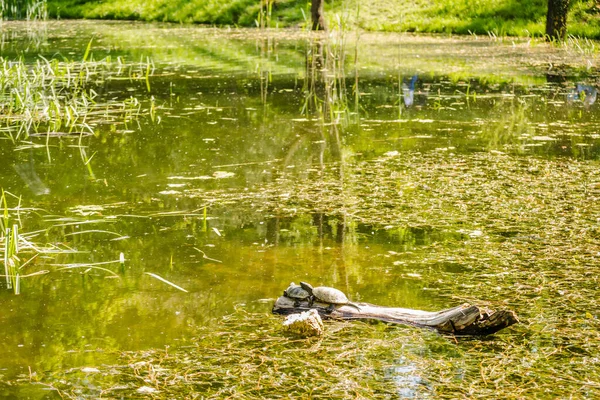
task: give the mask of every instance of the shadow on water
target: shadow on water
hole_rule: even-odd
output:
[[[462,384],[468,380],[481,399],[498,393],[501,384],[523,397],[549,393],[562,396],[552,377],[560,364],[572,375],[566,389],[592,396],[597,387],[580,384],[598,372],[590,344],[597,336],[594,291],[597,285],[597,198],[600,194],[597,75],[582,68],[588,57],[563,48],[429,37],[362,35],[358,41],[341,32],[326,38],[303,33],[203,29],[158,24],[61,22],[46,24],[36,40],[23,24],[2,36],[2,57],[8,60],[22,54],[28,66],[36,62],[36,54],[80,59],[93,35],[93,58],[151,59],[155,69],[149,83],[138,66],[90,83],[99,102],[136,96],[142,111],[134,120],[93,116],[93,136],[31,136],[20,141],[0,140],[2,189],[16,195],[6,207],[30,243],[59,244],[70,251],[40,253],[22,272],[49,271],[22,279],[20,296],[2,291],[0,374],[13,386],[0,386],[6,394],[40,393],[36,381],[91,398],[108,388],[129,397],[145,384],[160,389],[162,397],[184,397],[193,389],[218,398],[245,392],[250,397],[271,397],[283,393],[301,397],[320,389],[322,397],[458,397],[472,395]],[[377,324],[328,324],[329,334],[318,342],[283,337],[269,308],[289,282],[301,280],[338,287],[354,301],[435,311],[465,302],[515,310],[525,323],[492,339],[454,341],[426,332]],[[547,59],[565,73],[546,75]],[[568,346],[549,335],[550,330],[573,340]],[[156,274],[189,292],[184,293],[146,273]],[[86,367],[113,372],[100,375]],[[187,382],[179,380],[185,365]],[[513,364],[502,364],[502,354]]]

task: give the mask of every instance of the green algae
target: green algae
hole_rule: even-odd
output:
[[[21,296],[1,292],[2,394],[20,397],[109,398],[279,398],[396,398],[513,398],[598,397],[598,187],[598,106],[578,96],[577,84],[596,85],[595,53],[534,43],[401,37],[362,36],[356,48],[340,36],[327,43],[305,35],[259,32],[245,39],[246,31],[197,30],[187,27],[130,24],[113,31],[103,25],[82,23],[84,32],[96,31],[94,57],[114,52],[157,63],[148,94],[145,63],[131,76],[101,82],[98,101],[131,94],[161,107],[160,120],[143,116],[123,130],[99,124],[95,134],[80,139],[93,157],[95,179],[60,137],[49,151],[37,136],[19,153],[8,139],[0,142],[2,187],[24,198],[19,233],[35,232],[27,240],[65,246],[74,251],[40,255],[27,268],[50,273],[22,280]],[[446,338],[427,331],[381,324],[329,322],[323,340],[299,340],[283,334],[280,318],[269,313],[274,300],[292,280],[338,287],[354,301],[434,311],[468,302],[484,307],[514,310],[522,322],[489,338]],[[83,54],[90,37],[59,23],[49,26],[48,37],[75,35],[73,42],[48,40],[63,53]],[[408,78],[417,75],[412,105],[405,103]],[[159,276],[185,292],[152,277]]]

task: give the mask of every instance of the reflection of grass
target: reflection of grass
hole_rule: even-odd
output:
[[[277,184],[237,191],[242,201],[231,204],[233,190],[216,190],[202,194],[222,204],[227,214],[260,208],[262,217],[267,211],[262,205],[271,205],[275,215],[299,212],[298,206],[307,205],[335,211],[342,204],[351,219],[398,226],[397,235],[406,235],[410,230],[425,237],[437,227],[454,232],[479,228],[482,235],[456,236],[451,247],[434,240],[402,253],[394,243],[382,248],[362,238],[359,245],[345,245],[345,256],[360,251],[369,261],[356,270],[364,276],[381,270],[379,277],[371,279],[371,292],[397,293],[400,284],[418,287],[420,297],[429,295],[449,306],[465,301],[484,302],[494,308],[506,307],[516,310],[524,323],[486,339],[464,338],[455,341],[416,329],[361,323],[327,323],[327,334],[318,340],[287,337],[281,332],[280,318],[261,313],[238,312],[205,325],[186,310],[180,322],[192,328],[185,348],[149,349],[124,353],[119,361],[104,366],[97,358],[85,359],[87,369],[71,368],[62,350],[54,369],[32,364],[31,384],[47,384],[65,394],[74,393],[86,397],[136,397],[140,387],[156,389],[160,398],[186,398],[200,392],[208,398],[243,397],[254,398],[297,397],[350,398],[394,398],[398,392],[418,398],[459,398],[465,394],[464,382],[469,382],[469,398],[527,398],[598,397],[600,366],[594,362],[599,335],[597,318],[598,230],[600,175],[597,163],[518,157],[490,153],[456,154],[441,150],[434,152],[409,152],[392,154],[369,161],[357,161],[347,177],[348,191],[341,193],[328,184],[340,182],[327,164],[321,180],[289,178],[290,189]],[[88,304],[88,315],[107,321],[107,328],[114,329],[114,319],[125,316],[123,304],[142,299],[131,317],[164,315],[147,300],[163,301],[155,292],[144,295],[143,291],[120,302],[101,301]],[[226,277],[207,286],[212,302],[193,302],[193,309],[209,315],[216,302],[228,302],[221,287],[247,286],[247,275],[233,268],[211,268],[210,273]],[[30,385],[26,380],[2,380],[0,387],[10,391]],[[182,309],[179,302],[165,304],[165,314]],[[287,254],[303,252],[295,239]],[[240,252],[238,239],[229,240],[230,248]],[[260,274],[261,284],[271,285],[273,279]],[[255,200],[241,198],[247,191],[254,191]],[[247,257],[233,256],[248,269]],[[555,385],[558,368],[565,379]],[[277,193],[295,193],[288,200]],[[281,290],[273,290],[269,296],[277,296]],[[298,232],[311,227],[298,225]],[[76,332],[87,331],[84,323]],[[104,343],[97,348],[111,349]],[[405,305],[403,297],[396,305]]]
[[[499,82],[543,83],[550,59],[554,70],[563,66],[570,69],[564,73],[570,74],[573,67],[588,68],[592,46],[590,41],[572,40],[565,47],[549,46],[541,40],[516,40],[492,42],[487,36],[482,40],[474,37],[452,38],[413,35],[397,36],[361,32],[358,42],[355,35],[335,30],[333,41],[344,39],[343,52],[328,44],[335,52],[334,57],[340,57],[337,68],[345,68],[346,77],[354,73],[357,54],[360,71],[383,69],[393,74],[411,75],[418,71],[420,76],[430,74],[451,76],[456,81],[476,77],[487,82]],[[258,63],[263,70],[269,69],[273,74],[273,80],[284,74],[296,74],[301,77],[306,77],[306,61],[294,40],[306,41],[306,32],[283,30],[265,32],[257,29],[229,31],[176,26],[166,29],[151,25],[144,26],[141,34],[138,25],[123,25],[117,28],[114,24],[104,33],[122,49],[137,54],[141,47],[145,53],[149,51],[156,63],[179,63],[209,70],[216,69],[239,73],[255,69]],[[255,45],[262,42],[266,45],[270,41],[277,44],[275,48],[277,57],[264,57],[264,47]],[[201,70],[190,76],[206,76],[205,72]],[[72,26],[79,23],[71,21],[64,24]],[[210,41],[202,39],[208,35],[212,36]],[[403,46],[395,45],[399,39]],[[376,54],[377,58],[365,55]],[[365,80],[363,71],[360,80]]]
[[[482,136],[487,143],[489,149],[498,150],[512,149],[517,144],[522,142],[524,138],[533,136],[535,131],[528,118],[528,107],[526,103],[513,100],[511,104],[511,108],[510,112],[506,112],[503,108],[504,104],[500,101],[497,105],[498,109],[502,109],[501,116],[497,122],[491,123],[486,123],[483,127]]]

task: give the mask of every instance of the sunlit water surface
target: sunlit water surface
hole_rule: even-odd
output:
[[[118,351],[176,347],[240,308],[269,316],[274,299],[294,280],[339,287],[354,301],[435,311],[468,301],[495,309],[512,308],[524,322],[495,335],[505,341],[531,339],[547,330],[561,331],[563,311],[581,319],[577,355],[560,359],[587,363],[590,376],[598,377],[599,366],[585,340],[598,339],[597,283],[596,236],[598,208],[595,204],[600,137],[600,113],[596,99],[598,59],[594,52],[512,40],[335,33],[326,41],[300,32],[226,30],[131,23],[55,22],[46,25],[2,24],[2,58],[36,63],[37,56],[81,60],[91,39],[91,57],[153,62],[148,86],[142,76],[125,73],[121,79],[107,79],[93,86],[100,100],[135,96],[148,111],[152,97],[157,109],[128,124],[90,120],[96,136],[55,138],[31,137],[24,142],[0,141],[0,182],[3,190],[22,197],[22,207],[34,207],[36,212],[23,212],[21,232],[45,231],[32,240],[69,246],[75,253],[41,255],[25,269],[50,273],[22,279],[20,296],[7,289],[0,291],[0,377],[22,383],[3,388],[5,395],[40,397],[53,391],[27,387],[31,375],[113,363]],[[389,367],[377,373],[389,381],[389,396],[443,395],[443,387],[428,384],[416,366],[391,359]],[[598,395],[598,382],[576,370],[571,371],[582,398]],[[569,259],[549,260],[555,242],[576,247],[586,241],[589,253],[574,252]],[[573,210],[568,209],[570,190],[555,198],[563,180],[572,177],[571,186],[582,190]],[[507,342],[491,342],[485,351],[500,357]],[[573,295],[566,309],[556,309],[556,297]],[[144,273],[156,274],[187,290],[187,294]],[[85,146],[89,162],[83,160],[79,146]],[[556,352],[564,351],[565,343],[555,343]],[[582,283],[567,280],[580,273]]]

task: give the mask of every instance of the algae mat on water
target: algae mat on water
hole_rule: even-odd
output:
[[[188,347],[121,354],[122,365],[104,365],[97,368],[74,369],[50,374],[38,383],[39,377],[22,379],[33,385],[53,388],[64,398],[231,398],[432,398],[506,398],[511,399],[568,397],[595,398],[600,391],[594,376],[598,371],[594,357],[573,346],[576,340],[552,339],[549,334],[542,335],[529,333],[505,334],[486,340],[462,338],[457,341],[431,332],[408,328],[360,323],[327,323],[325,337],[321,339],[300,339],[284,336],[278,317],[240,312],[221,320],[217,332],[208,329],[200,330],[199,335]]]
[[[281,216],[320,210],[332,215],[382,228],[390,235],[406,226],[452,231],[463,239],[452,245],[434,241],[413,251],[393,255],[407,274],[418,275],[423,288],[451,301],[510,308],[518,313],[522,323],[489,338],[451,338],[413,328],[361,323],[327,323],[325,338],[301,340],[284,336],[280,318],[266,314],[237,311],[211,326],[197,327],[194,338],[176,348],[122,353],[120,363],[22,377],[19,384],[52,387],[64,397],[234,398],[516,398],[596,398],[600,395],[599,326],[597,310],[600,247],[598,229],[600,173],[595,162],[566,159],[550,160],[497,153],[452,154],[448,149],[427,153],[389,153],[379,159],[327,165],[304,173],[282,173],[277,185],[265,184],[252,190],[190,190],[184,193],[226,209],[235,206],[240,213],[267,212]],[[448,261],[461,266],[463,273],[435,268]]]
[[[34,146],[18,152],[5,140],[2,178],[16,195],[31,199],[46,218],[23,212],[23,232],[40,232],[36,239],[69,244],[77,253],[37,258],[28,271],[52,269],[52,273],[26,280],[21,296],[3,296],[1,390],[4,397],[127,398],[274,398],[278,397],[447,398],[598,398],[598,167],[597,154],[597,105],[576,91],[579,84],[596,85],[597,53],[592,49],[557,48],[534,41],[517,43],[395,36],[392,43],[379,40],[386,35],[361,35],[359,47],[346,43],[358,57],[329,57],[347,61],[335,80],[323,75],[323,84],[362,88],[354,110],[348,109],[350,91],[338,91],[344,111],[321,118],[323,109],[302,110],[307,57],[318,43],[272,40],[268,30],[250,38],[247,30],[220,31],[127,23],[123,31],[86,21],[94,36],[96,58],[122,52],[129,59],[156,60],[157,72],[150,80],[106,80],[98,101],[131,94],[144,100],[142,109],[161,104],[160,123],[143,118],[124,128],[98,125],[97,134],[85,137],[98,179],[88,179],[87,166],[69,152],[67,137],[50,138],[64,147]],[[353,301],[436,310],[467,302],[491,308],[515,310],[523,322],[488,339],[452,339],[410,328],[382,325],[328,323],[325,339],[304,341],[285,337],[278,318],[267,314],[274,300],[293,278],[342,288]],[[48,35],[76,35],[75,43],[40,40],[46,54],[83,54],[91,35],[78,33],[62,22],[48,24]],[[23,183],[37,171],[50,192],[33,199]],[[419,75],[411,108],[402,94],[407,77]],[[186,289],[186,294],[144,273],[150,272]],[[9,41],[4,51],[14,55],[19,51]],[[123,251],[127,262],[110,264]]]

